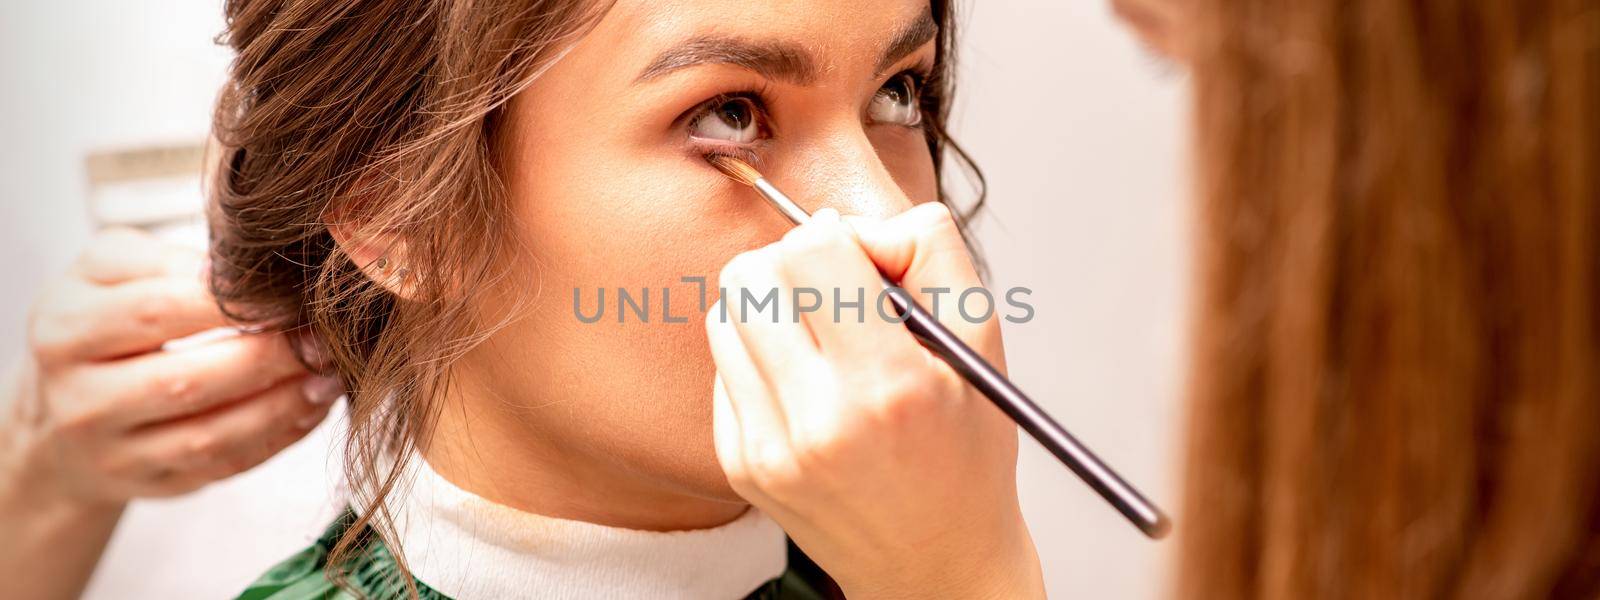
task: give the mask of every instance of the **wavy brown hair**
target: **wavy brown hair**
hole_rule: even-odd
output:
[[[570,0],[228,0],[227,27],[220,39],[238,52],[215,113],[215,169],[210,178],[212,285],[223,310],[236,320],[294,333],[309,364],[340,376],[350,393],[345,472],[352,490],[374,492],[359,496],[358,521],[336,548],[332,564],[343,564],[367,525],[393,543],[385,501],[402,471],[380,468],[388,461],[404,462],[429,433],[453,362],[497,327],[474,311],[472,298],[454,291],[507,277],[496,258],[520,250],[509,245],[508,206],[494,156],[502,107],[598,20],[609,3]],[[938,170],[946,155],[976,175],[965,155],[947,139],[944,128],[952,90],[954,23],[950,1],[933,0],[932,13],[940,29],[934,75],[924,87],[926,137]],[[327,227],[332,220],[359,228],[352,239],[397,239],[404,244],[409,299],[402,301],[369,278],[335,242]],[[977,205],[983,202],[979,175]]]
[[[1199,205],[1199,293],[1178,592],[1181,598],[1596,598],[1600,590],[1600,181],[1600,6],[1591,0],[1179,0],[1186,18],[1184,54],[1192,65]]]

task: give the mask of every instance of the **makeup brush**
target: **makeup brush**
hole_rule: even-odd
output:
[[[1170,530],[1170,522],[1163,513],[1076,439],[989,363],[941,324],[906,291],[885,276],[882,282],[905,325],[923,345],[955,369],[970,384],[985,396],[1151,539],[1160,539]],[[806,222],[811,216],[745,161],[726,155],[708,154],[705,159],[731,179],[752,187],[772,206],[796,225]]]

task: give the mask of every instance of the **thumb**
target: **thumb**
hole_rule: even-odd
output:
[[[949,207],[940,202],[925,202],[887,219],[873,219],[847,215],[845,219],[854,231],[863,249],[883,273],[909,290],[915,291],[923,286],[979,286],[978,271],[973,266],[973,259],[966,249],[966,241]]]
[[[862,248],[883,274],[909,292],[943,324],[964,341],[997,365],[1004,364],[992,297],[983,287],[957,222],[947,206],[938,202],[926,202],[887,219],[880,220],[860,217],[846,217]],[[971,301],[971,311],[963,312],[961,303]]]
[[[955,292],[982,285],[957,222],[947,206],[938,202],[925,202],[897,215],[883,220],[852,216],[846,218],[864,250],[882,273],[913,293],[922,294],[922,288],[949,288]]]

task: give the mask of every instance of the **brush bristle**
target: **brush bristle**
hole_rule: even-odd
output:
[[[704,158],[729,178],[747,185],[754,186],[755,182],[762,177],[758,171],[745,161],[735,157],[718,154],[708,154]]]

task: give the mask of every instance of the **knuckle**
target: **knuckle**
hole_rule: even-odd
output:
[[[226,446],[225,441],[217,435],[209,433],[198,433],[185,443],[185,454],[189,457],[192,464],[214,464],[223,459]]]
[[[302,418],[310,416],[317,412],[317,407],[307,402],[298,390],[280,388],[266,392],[274,405],[270,413],[270,422],[279,425],[291,425]]]
[[[828,473],[838,461],[843,444],[837,435],[807,435],[802,437],[793,450],[793,461],[798,472],[805,473]]]
[[[179,312],[179,301],[169,293],[151,293],[145,295],[129,307],[129,316],[131,320],[139,329],[147,331],[159,330],[163,323]]]
[[[920,204],[913,208],[924,227],[928,229],[937,231],[954,230],[958,229],[959,222],[949,205],[942,202],[935,201]]]
[[[747,456],[748,477],[755,487],[770,494],[781,495],[788,491],[795,489],[802,478],[802,470],[792,451],[772,442],[756,446],[754,454]]]
[[[71,337],[66,324],[50,315],[36,315],[29,319],[27,331],[27,343],[31,353],[41,364],[51,364],[61,360],[70,353]]]
[[[42,366],[67,360],[74,355],[81,343],[82,323],[87,320],[74,314],[73,303],[65,294],[49,292],[40,296],[31,308],[27,322],[26,337],[29,350]]]
[[[100,253],[107,256],[114,256],[124,251],[137,249],[141,246],[148,244],[154,239],[136,229],[123,226],[113,226],[105,229],[94,236],[86,252],[93,253]]]
[[[171,373],[152,376],[152,395],[158,398],[162,398],[180,410],[189,412],[199,407],[202,401],[200,384],[191,376],[184,373]]]
[[[303,365],[295,355],[288,339],[279,334],[253,334],[246,337],[249,344],[246,351],[248,364],[270,366],[275,373],[286,369],[298,373],[305,370]],[[263,390],[270,388],[276,382],[269,379],[264,379],[258,389]]]
[[[112,258],[122,253],[118,249],[127,244],[133,235],[131,231],[124,227],[113,227],[104,230],[93,236],[78,256],[76,261],[79,266],[92,271]]]
[[[178,445],[159,453],[154,459],[154,464],[159,467],[158,471],[169,474],[181,471],[185,473],[209,467],[212,463],[212,459],[208,457],[203,457],[194,451],[192,445],[186,444]]]
[[[927,386],[927,375],[919,368],[897,368],[894,375],[879,378],[880,383],[876,391],[879,399],[887,403],[902,403],[918,399],[925,394]]]
[[[885,423],[902,424],[913,420],[927,409],[928,404],[940,396],[939,383],[936,374],[930,373],[928,368],[898,369],[897,375],[880,378],[875,386],[874,393],[876,400],[873,404],[876,416]]]
[[[917,214],[915,230],[917,236],[928,242],[933,242],[932,247],[964,247],[960,222],[949,206],[941,202],[927,202],[913,209]]]
[[[101,435],[103,426],[117,416],[119,406],[112,395],[102,390],[100,385],[79,368],[67,367],[45,374],[39,385],[38,399],[46,414],[52,433],[62,439],[77,442],[88,442]]]
[[[104,454],[91,460],[89,464],[91,471],[100,477],[108,479],[124,479],[133,475],[136,470],[135,465],[132,461],[115,455]]]
[[[101,430],[99,426],[103,419],[103,414],[95,411],[76,411],[63,415],[54,421],[51,427],[52,435],[63,441],[75,444],[82,444],[87,443]]]

